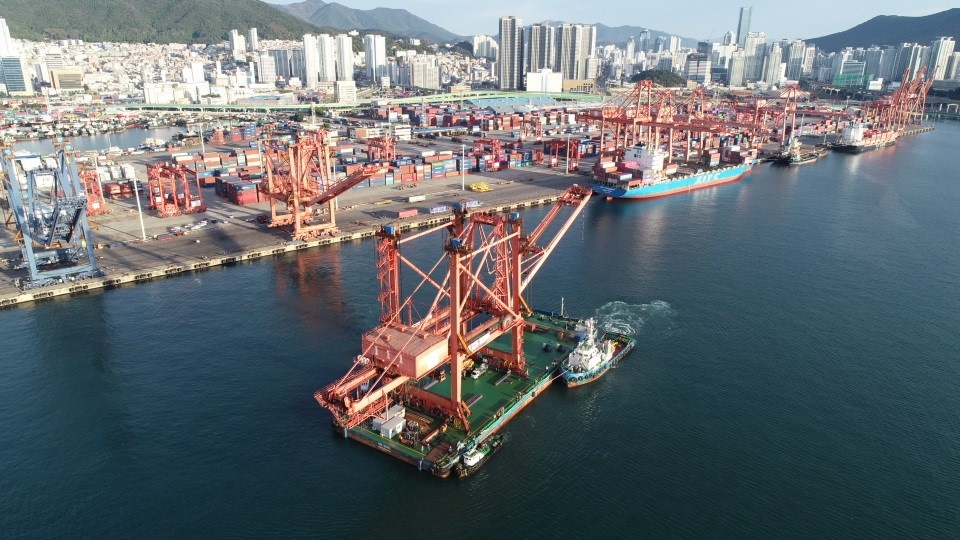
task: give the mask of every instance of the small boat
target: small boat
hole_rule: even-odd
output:
[[[581,338],[577,346],[567,357],[561,365],[561,374],[567,386],[572,387],[584,385],[599,379],[623,354],[617,354],[616,342],[608,339],[597,342],[597,333],[595,320],[591,318],[577,324],[576,331]]]
[[[465,452],[456,466],[456,470],[457,476],[461,478],[466,477],[475,472],[486,462],[489,457],[499,449],[503,442],[503,435],[497,434],[490,437],[486,440],[473,448]]]

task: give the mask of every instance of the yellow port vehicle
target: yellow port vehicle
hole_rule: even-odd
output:
[[[477,182],[469,184],[469,189],[474,192],[488,192],[492,190],[487,183],[483,182]]]

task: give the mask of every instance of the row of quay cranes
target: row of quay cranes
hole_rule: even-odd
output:
[[[367,164],[343,178],[338,178],[333,174],[334,160],[327,132],[322,130],[308,133],[292,144],[275,141],[266,142],[263,153],[267,181],[259,185],[260,192],[268,197],[270,204],[270,214],[261,219],[271,227],[291,227],[293,240],[304,240],[336,232],[336,198],[371,177],[386,172],[386,166],[379,164]],[[326,214],[326,221],[321,221],[321,214]]]
[[[157,211],[159,217],[170,217],[185,214],[200,213],[206,211],[199,182],[198,174],[187,167],[166,162],[159,162],[148,167],[147,172],[149,203],[149,207]]]
[[[24,167],[24,160],[15,158],[7,147],[3,149],[3,174],[2,181],[10,207],[11,218],[16,230],[15,238],[21,247],[23,266],[29,270],[30,278],[20,282],[25,289],[103,275],[97,267],[87,214],[87,197],[74,160],[63,146],[55,145],[55,166]]]
[[[316,401],[333,413],[335,425],[347,430],[387,408],[394,399],[417,406],[449,420],[469,433],[470,411],[461,394],[464,365],[469,357],[482,352],[496,370],[527,375],[523,349],[524,315],[531,312],[522,294],[591,197],[592,190],[575,184],[565,191],[534,231],[525,235],[520,213],[468,212],[463,202],[455,205],[452,220],[426,231],[402,238],[395,226],[384,226],[377,234],[377,270],[380,283],[381,324],[362,336],[362,352],[344,376],[314,394]],[[444,244],[444,254],[431,268],[419,267],[401,254],[401,246],[424,236],[448,232]],[[449,365],[451,381],[450,397],[438,395],[410,384]],[[408,297],[401,290],[401,267],[405,267],[420,279]],[[510,352],[500,352],[487,346],[505,333],[510,335]],[[433,302],[422,315],[413,301],[416,294],[429,296],[433,292]],[[573,211],[557,228],[550,226],[565,208]],[[552,236],[542,248],[540,242],[549,228]]]
[[[599,108],[585,110],[577,114],[577,121],[595,125],[600,129],[600,141],[603,146],[598,164],[608,159],[620,162],[627,147],[639,144],[655,147],[665,143],[669,149],[668,162],[674,161],[674,143],[686,142],[683,159],[688,162],[694,153],[693,140],[699,140],[698,155],[703,153],[710,138],[735,131],[743,135],[743,146],[761,145],[780,124],[785,114],[784,107],[760,100],[744,103],[716,100],[709,97],[703,88],[697,88],[688,95],[680,95],[669,89],[655,89],[652,80],[642,80],[637,82],[632,91],[616,101]],[[612,148],[606,145],[612,140]]]
[[[926,96],[933,83],[932,77],[927,78],[926,67],[923,67],[912,77],[909,70],[905,73],[901,84],[891,95],[866,104],[862,112],[863,119],[872,124],[876,128],[895,130],[901,130],[910,125],[921,124],[926,103]]]

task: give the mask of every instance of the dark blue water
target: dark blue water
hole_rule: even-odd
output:
[[[535,305],[556,309],[563,295],[569,313],[592,314],[640,340],[630,359],[595,385],[572,390],[554,386],[507,427],[507,444],[483,470],[466,481],[440,480],[335,434],[311,393],[342,373],[377,317],[373,244],[356,243],[0,313],[0,537],[224,536],[439,537],[674,536],[697,537],[955,537],[960,527],[960,190],[957,125],[939,124],[935,132],[903,139],[894,147],[858,156],[830,155],[819,163],[789,170],[761,166],[741,183],[640,204],[593,201],[539,275],[528,298]],[[439,245],[423,243],[410,254],[439,254]],[[544,215],[541,209],[526,213],[529,224]]]

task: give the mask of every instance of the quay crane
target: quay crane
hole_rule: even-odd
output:
[[[76,166],[63,148],[58,148],[52,166],[41,164],[37,167],[27,166],[24,160],[11,155],[3,155],[3,182],[17,230],[15,237],[21,247],[23,266],[29,270],[30,278],[22,281],[24,289],[102,275],[96,264],[87,216],[87,199]]]
[[[377,270],[380,283],[381,324],[362,335],[362,352],[345,375],[314,394],[317,402],[332,412],[335,425],[347,432],[388,407],[393,400],[413,405],[470,433],[470,408],[463,398],[463,371],[470,358],[481,353],[499,371],[527,376],[527,368],[523,351],[524,331],[531,324],[523,317],[531,312],[522,294],[592,196],[590,188],[574,185],[567,189],[533,232],[525,235],[523,218],[518,213],[470,212],[464,203],[455,204],[452,219],[433,228],[403,237],[394,225],[383,226],[377,235]],[[403,245],[427,235],[446,232],[449,236],[444,241],[444,254],[431,268],[420,268],[400,253]],[[449,365],[450,387],[449,396],[427,391],[414,383]],[[401,267],[420,277],[408,297],[401,292]],[[488,347],[496,338],[509,334],[511,344],[507,352]],[[429,298],[432,293],[433,302],[421,316],[413,298]],[[557,228],[550,226],[565,208],[573,211]],[[542,243],[548,229],[555,232],[548,242]]]
[[[327,133],[323,130],[309,134],[293,144],[267,143],[264,153],[264,161],[267,182],[260,184],[259,190],[268,197],[270,202],[270,214],[263,219],[271,227],[292,226],[292,239],[299,240],[313,238],[336,230],[336,198],[371,177],[386,171],[383,165],[364,165],[342,179],[333,175],[333,159]],[[322,212],[328,214],[329,221],[321,223],[316,222]],[[328,205],[326,212],[314,207]]]

